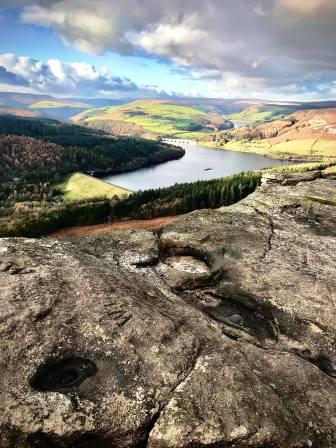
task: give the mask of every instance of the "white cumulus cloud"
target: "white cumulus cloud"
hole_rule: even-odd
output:
[[[272,84],[274,89],[303,85],[309,90],[311,83],[322,84],[336,80],[336,54],[335,50],[336,32],[336,0],[168,0],[6,0],[12,4],[17,3],[21,9],[21,21],[55,29],[66,43],[85,53],[102,53],[113,50],[123,54],[145,54],[150,57],[169,60],[176,66],[202,77],[211,74],[210,79],[217,77],[217,81],[222,83],[233,75],[239,80],[237,87],[248,84],[268,87]]]
[[[82,62],[67,63],[56,59],[50,59],[44,62],[27,57],[17,56],[11,53],[0,54],[0,83],[19,87],[26,87],[31,92],[51,93],[63,95],[90,96],[99,96],[100,94],[106,96],[126,95],[131,96],[157,96],[158,92],[151,87],[143,86],[138,86],[129,79],[124,77],[118,77],[113,75],[110,70],[105,67],[97,68],[90,64]],[[22,92],[22,88],[18,89]]]

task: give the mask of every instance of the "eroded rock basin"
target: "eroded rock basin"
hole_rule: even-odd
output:
[[[208,266],[202,261],[192,257],[193,256],[182,256],[178,257],[176,256],[174,257],[170,257],[165,260],[165,263],[177,271],[182,273],[197,274],[208,274],[209,270]]]
[[[167,227],[159,235],[143,231],[117,232],[104,237],[57,240],[0,239],[0,444],[1,448],[122,448],[126,447],[175,448],[228,447],[245,448],[336,448],[336,391],[335,368],[336,213],[335,206],[336,180],[326,173],[315,172],[306,176],[282,176],[266,179],[255,193],[238,204],[217,210],[205,210],[186,215]]]

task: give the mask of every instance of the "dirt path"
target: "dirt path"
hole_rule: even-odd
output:
[[[47,236],[49,238],[61,238],[73,236],[87,236],[100,234],[120,230],[141,229],[150,230],[154,230],[159,229],[172,222],[178,218],[178,216],[168,217],[163,217],[157,218],[150,220],[132,220],[128,221],[109,224],[104,224],[88,226],[78,227],[73,227],[61,230],[53,233]]]

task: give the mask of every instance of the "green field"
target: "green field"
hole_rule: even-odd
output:
[[[329,157],[336,157],[336,141],[318,140],[313,147],[313,153],[317,155],[323,155]]]
[[[304,139],[300,140],[293,140],[280,143],[269,147],[267,150],[269,154],[275,153],[276,154],[284,154],[304,156],[336,157],[336,141],[321,140],[311,139]]]
[[[281,116],[287,115],[295,112],[295,109],[289,107],[276,105],[262,105],[264,106],[253,107],[246,109],[241,112],[232,114],[227,117],[228,120],[239,121],[243,122],[256,123],[278,118]]]
[[[147,132],[167,137],[184,138],[199,138],[210,133],[212,131],[205,127],[205,121],[210,121],[213,117],[203,111],[196,108],[170,103],[165,101],[149,100],[137,101],[127,104],[105,108],[89,109],[74,117],[73,120],[80,123],[83,122],[89,123],[102,120],[113,121],[122,121],[140,126]],[[194,130],[194,127],[202,128]]]
[[[131,192],[121,187],[112,185],[93,177],[80,173],[74,173],[67,178],[62,184],[58,186],[63,193],[63,199],[66,201],[71,201],[98,198],[106,198],[110,199],[117,195],[121,199],[128,197]]]
[[[254,153],[270,157],[279,158],[285,158],[290,156],[311,157],[336,157],[336,141],[320,140],[313,139],[293,140],[279,143],[272,146],[267,139],[262,140],[248,141],[239,141],[233,140],[221,145],[215,142],[205,143],[201,143],[205,146],[212,147],[218,147],[229,150]]]

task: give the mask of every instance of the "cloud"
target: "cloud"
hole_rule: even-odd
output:
[[[316,101],[324,99],[329,99],[336,98],[336,82],[332,81],[327,82],[319,81],[309,81],[286,83],[280,86],[265,79],[260,79],[241,77],[235,74],[226,73],[219,79],[215,79],[209,83],[209,89],[211,96],[223,98],[237,98],[274,100],[285,101],[289,99],[293,101]]]
[[[195,16],[181,21],[177,23],[160,24],[152,28],[142,31],[138,33],[130,32],[125,35],[128,41],[136,47],[144,49],[147,53],[163,56],[167,56],[173,60],[177,65],[188,66],[190,65],[187,55],[193,53],[195,48],[200,48],[202,44],[208,37],[206,32],[197,28],[197,20]]]
[[[9,71],[5,68],[1,66],[0,67],[0,83],[3,84],[13,85],[24,86],[28,86],[27,82],[24,78]]]
[[[66,43],[85,53],[102,53],[110,50],[125,54],[144,54],[154,58],[169,60],[177,67],[188,70],[201,78],[210,74],[211,84],[216,77],[218,83],[225,83],[233,75],[240,81],[236,87],[243,85],[275,87],[309,86],[313,80],[324,83],[326,79],[336,79],[336,54],[335,50],[336,32],[336,0],[196,0],[190,1],[168,0],[16,0],[22,9],[21,21],[55,29]]]
[[[154,88],[146,86],[138,86],[129,79],[115,76],[106,67],[96,68],[91,64],[80,62],[66,63],[56,59],[50,59],[46,62],[44,62],[27,57],[19,57],[10,53],[5,54],[0,54],[0,83],[20,87],[26,87],[31,91],[64,95],[89,96],[157,96],[161,93]]]
[[[291,11],[300,15],[310,15],[312,16],[325,15],[330,13],[330,11],[336,11],[336,4],[334,0],[298,0],[292,1],[294,0],[280,0],[280,6]]]

